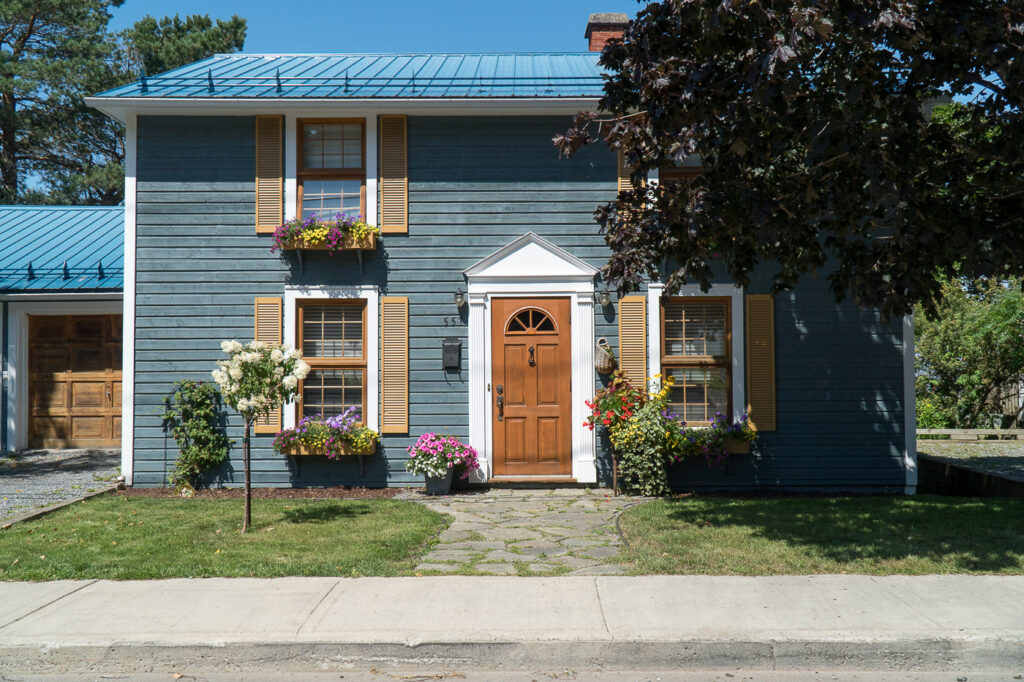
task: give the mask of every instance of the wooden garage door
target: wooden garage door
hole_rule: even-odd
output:
[[[29,396],[31,408],[29,423],[29,447],[115,447],[120,445],[121,425],[121,315],[29,316]]]

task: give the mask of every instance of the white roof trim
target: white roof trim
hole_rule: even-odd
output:
[[[244,116],[290,112],[341,110],[354,108],[369,109],[379,113],[413,113],[427,115],[572,115],[581,110],[596,110],[600,97],[531,98],[527,97],[501,98],[326,98],[322,99],[310,98],[172,98],[150,97],[87,97],[84,102],[123,123],[130,114],[153,115],[227,115]]]
[[[598,270],[594,267],[534,233],[528,232],[465,270],[464,274],[469,280],[592,281]]]

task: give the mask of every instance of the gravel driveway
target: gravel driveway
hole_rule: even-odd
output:
[[[28,450],[0,457],[0,519],[16,516],[34,508],[78,497],[90,492],[112,485],[115,477],[119,475],[120,449],[68,449],[64,450]]]

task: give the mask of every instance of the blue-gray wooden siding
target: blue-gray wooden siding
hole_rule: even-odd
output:
[[[282,296],[285,284],[378,284],[383,294],[410,297],[410,433],[384,436],[382,454],[368,459],[365,478],[354,461],[295,460],[273,453],[270,436],[254,436],[253,480],[256,485],[411,485],[419,481],[404,472],[405,449],[422,432],[441,429],[465,439],[468,429],[467,352],[460,372],[444,372],[441,366],[441,340],[454,335],[467,343],[466,309],[456,310],[451,297],[458,286],[465,288],[462,270],[530,230],[598,267],[608,253],[592,216],[594,207],[615,194],[615,158],[606,148],[587,148],[571,161],[559,160],[549,140],[568,123],[563,117],[409,117],[409,234],[386,235],[376,253],[367,253],[362,275],[353,255],[307,254],[302,275],[292,255],[270,255],[270,237],[254,234],[254,121],[248,117],[141,117],[139,123],[136,331],[135,484],[163,485],[176,455],[175,443],[161,427],[161,401],[177,378],[208,377],[225,338],[252,338],[254,296]],[[902,487],[902,364],[898,333],[851,307],[837,308],[823,288],[812,283],[776,302],[776,326],[779,432],[764,435],[760,458],[736,456],[727,472],[694,463],[675,473],[686,486]],[[236,442],[229,465],[216,477],[228,485],[241,482],[239,419],[229,417],[229,433]],[[596,333],[617,346],[614,309],[596,310]],[[602,452],[599,470],[606,479],[608,454]]]

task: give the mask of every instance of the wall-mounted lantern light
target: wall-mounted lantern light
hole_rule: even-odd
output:
[[[460,308],[465,304],[465,295],[461,288],[458,288],[454,295],[454,302],[457,307]]]
[[[598,304],[602,307],[607,307],[611,305],[611,298],[607,286],[603,291],[599,292],[597,296],[597,300]]]

